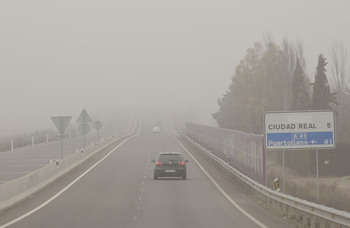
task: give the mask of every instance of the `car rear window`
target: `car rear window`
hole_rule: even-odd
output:
[[[158,161],[164,162],[171,161],[182,161],[181,155],[177,154],[161,154],[159,157]]]

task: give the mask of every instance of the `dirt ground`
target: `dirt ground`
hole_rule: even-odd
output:
[[[272,161],[268,161],[266,169],[267,177],[267,186],[274,189],[274,181],[277,177],[279,180],[280,191],[292,196],[294,196],[311,202],[315,202],[320,204],[340,210],[346,211],[350,213],[350,206],[349,202],[350,196],[350,176],[338,177],[325,177],[319,178],[319,201],[317,202],[317,179],[314,177],[304,177],[299,175],[294,171],[290,169],[286,168],[285,171],[285,189],[283,189],[283,167],[276,163]]]

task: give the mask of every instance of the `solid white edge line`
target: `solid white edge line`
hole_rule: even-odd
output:
[[[100,160],[97,162],[82,174],[68,185],[48,200],[43,203],[37,207],[28,212],[21,216],[5,224],[0,226],[0,228],[5,228],[25,218],[34,213],[42,208],[47,205],[58,197],[88,173],[99,164],[104,160],[112,153],[126,142],[131,139],[139,135],[142,123],[142,121],[141,120],[140,125],[137,134],[133,135],[134,136],[129,137],[122,142],[112,150]]]
[[[195,158],[183,145],[174,135],[169,133],[168,124],[167,126],[167,131],[169,135],[175,139],[178,143],[186,152],[196,163],[209,179],[218,189],[231,204],[235,207],[242,213],[246,216],[256,224],[262,228],[268,228],[268,227],[255,218],[246,211],[235,202],[220,186],[209,174],[203,167]]]

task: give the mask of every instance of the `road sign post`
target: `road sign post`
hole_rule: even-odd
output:
[[[89,133],[90,129],[90,125],[86,123],[81,123],[79,127],[79,132],[82,136],[83,134],[84,145],[84,149],[86,146],[86,135]]]
[[[95,121],[93,124],[94,129],[97,131],[97,141],[99,141],[99,132],[103,125],[101,121]]]
[[[316,150],[316,180],[317,184],[316,195],[317,201],[319,201],[319,152],[320,151]]]
[[[335,116],[333,111],[303,111],[299,112],[268,112],[264,114],[265,147],[268,150],[283,150],[283,156],[285,150],[291,150],[316,149],[316,167],[317,189],[317,200],[319,200],[319,187],[318,151],[320,149],[331,149],[335,148]],[[285,179],[284,176],[284,155],[283,158],[283,191],[285,191],[284,186]]]
[[[70,116],[57,116],[55,117],[51,117],[51,119],[55,125],[57,129],[58,130],[60,135],[59,136],[61,144],[61,159],[63,162],[63,145],[64,133],[72,117]]]
[[[90,131],[90,127],[88,123],[92,122],[92,120],[85,109],[83,109],[80,115],[77,120],[78,123],[81,123],[79,127],[79,133],[83,135],[84,145],[84,149],[86,146],[86,136],[89,132]]]

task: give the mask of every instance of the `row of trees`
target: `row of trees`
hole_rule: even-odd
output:
[[[319,55],[316,69],[313,75],[308,76],[306,73],[306,65],[301,41],[297,41],[295,45],[285,38],[281,45],[274,43],[270,36],[266,36],[263,43],[259,42],[255,43],[253,47],[248,49],[246,55],[237,66],[228,91],[218,99],[219,111],[213,114],[213,117],[217,122],[220,127],[233,129],[251,133],[261,134],[263,131],[263,114],[267,111],[315,110],[322,110],[333,109],[337,114],[337,122],[350,123],[350,115],[343,114],[350,110],[350,103],[349,88],[350,78],[347,74],[346,67],[347,54],[346,50],[342,44],[334,44],[330,52],[332,67],[332,76],[329,82],[326,73],[327,60],[323,55]],[[342,135],[349,134],[350,127],[343,124],[339,124],[338,132]]]

